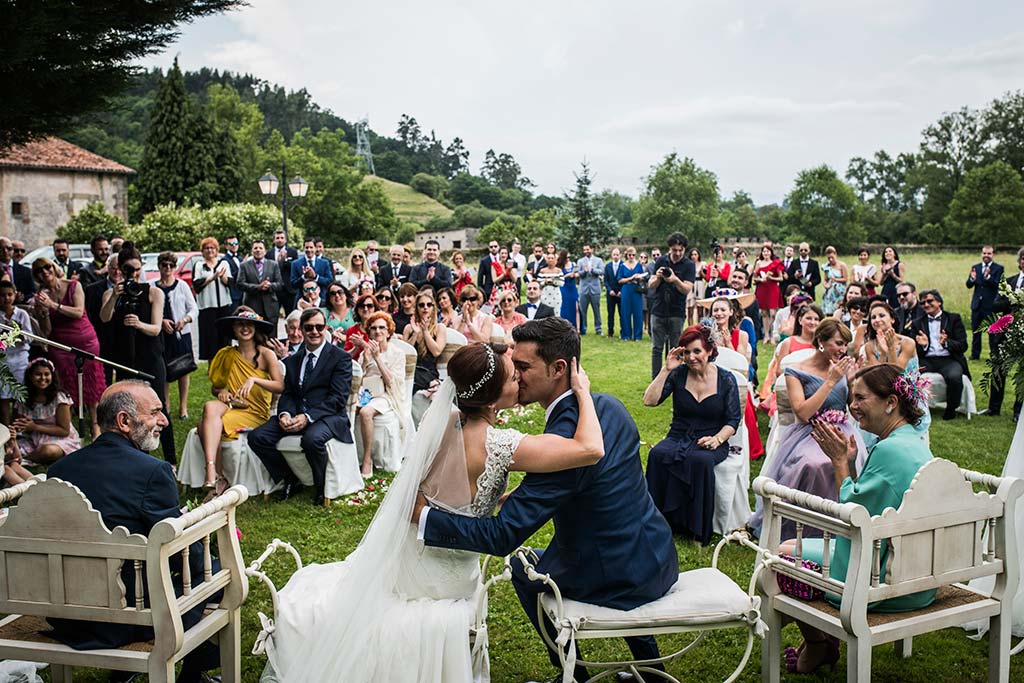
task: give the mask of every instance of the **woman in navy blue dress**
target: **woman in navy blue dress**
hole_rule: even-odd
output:
[[[665,365],[644,393],[645,406],[657,406],[671,395],[673,400],[673,416],[668,435],[652,448],[648,456],[646,476],[649,491],[657,508],[662,512],[674,532],[691,536],[705,545],[712,536],[715,487],[714,467],[728,456],[728,439],[735,434],[742,418],[737,384],[731,372],[713,364],[718,352],[708,329],[700,324],[684,329],[676,348],[669,352]]]

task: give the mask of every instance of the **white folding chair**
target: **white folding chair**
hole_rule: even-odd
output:
[[[728,441],[729,451],[727,458],[715,466],[715,500],[713,522],[713,531],[724,536],[731,531],[744,526],[751,514],[748,491],[750,483],[750,456],[748,433],[743,416],[746,403],[749,399],[749,383],[744,373],[733,370],[733,374],[736,379],[740,400],[740,413],[741,417],[739,428]]]
[[[275,483],[266,468],[247,444],[247,435],[243,433],[236,440],[224,440],[220,441],[222,471],[224,478],[232,484],[244,486],[250,495],[271,493],[283,485],[279,482]],[[201,488],[206,480],[206,460],[201,441],[196,428],[192,428],[187,435],[178,466],[177,478],[180,483],[192,488]]]
[[[328,507],[332,499],[361,490],[364,485],[360,467],[360,456],[355,443],[346,443],[336,439],[330,439],[327,444],[327,462],[325,474],[324,505]],[[303,485],[309,486],[313,484],[312,470],[301,448],[301,436],[292,435],[281,438],[277,445],[290,468]],[[358,362],[352,362],[352,382],[348,404],[349,424],[352,425],[354,420],[354,407],[361,384],[363,372]]]
[[[446,345],[442,352],[437,358],[436,362],[439,379],[443,382],[448,376],[447,366],[450,359],[458,349],[465,345],[467,341],[465,336],[453,329],[449,328],[446,331]],[[431,404],[431,400],[425,396],[422,390],[413,394],[411,409],[413,424],[418,429],[421,419]]]
[[[947,386],[943,376],[937,373],[925,372],[921,376],[930,382],[928,404],[930,409],[945,409],[947,404]],[[966,414],[968,421],[973,414],[978,414],[975,391],[970,378],[965,375],[963,379],[963,387],[960,405],[957,412]]]

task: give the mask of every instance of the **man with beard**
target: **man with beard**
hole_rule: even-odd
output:
[[[64,457],[49,468],[48,476],[61,479],[78,487],[101,516],[107,527],[125,526],[129,533],[147,535],[159,521],[181,515],[176,482],[170,463],[151,457],[148,452],[159,446],[161,432],[168,422],[161,409],[161,400],[148,384],[135,380],[116,382],[104,391],[97,406],[97,420],[102,433],[93,443]],[[113,648],[153,638],[152,627],[58,619],[50,618],[54,638],[76,649],[98,649]],[[185,657],[177,682],[198,683],[203,680],[203,670],[219,667],[219,651],[212,642],[207,642]],[[201,581],[203,549],[198,541],[190,547],[189,559],[193,583]],[[121,575],[126,588],[128,605],[134,603],[135,588],[134,569],[126,562]],[[200,621],[205,604],[201,603],[182,616],[183,627],[187,629]],[[115,672],[110,680],[130,680],[130,674]],[[180,573],[175,572],[177,594],[181,592]],[[220,596],[216,594],[210,598],[216,603]],[[214,572],[219,571],[219,563],[215,563]]]

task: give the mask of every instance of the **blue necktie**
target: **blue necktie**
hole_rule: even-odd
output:
[[[315,361],[315,355],[312,353],[307,353],[307,359],[303,376],[302,386],[305,387],[309,381],[314,367]]]

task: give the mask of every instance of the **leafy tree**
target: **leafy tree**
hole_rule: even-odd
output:
[[[771,204],[758,207],[756,211],[758,217],[759,223],[763,228],[766,238],[778,243],[792,241],[787,223],[787,210],[776,204]]]
[[[447,179],[451,179],[460,173],[467,172],[469,168],[469,151],[465,148],[464,143],[461,138],[455,137],[449,145],[445,148],[441,164],[439,170]]]
[[[832,245],[839,249],[848,249],[863,241],[865,233],[860,221],[861,204],[853,189],[842,181],[834,170],[825,165],[799,172],[794,188],[786,198],[789,207],[787,220],[793,236],[810,242],[817,247]]]
[[[605,214],[609,216],[622,226],[630,225],[633,221],[633,211],[634,199],[630,196],[606,189],[597,194],[597,200]]]
[[[102,202],[92,202],[76,214],[64,225],[57,229],[57,236],[66,240],[70,243],[88,243],[95,235],[105,235],[109,237],[123,234],[128,226],[121,217],[107,212]]]
[[[1020,174],[1024,174],[1024,91],[1016,91],[994,100],[982,114],[982,134],[990,148],[994,158],[1004,161]]]
[[[398,139],[408,148],[414,151],[418,151],[424,146],[425,142],[422,132],[418,123],[414,117],[411,117],[406,114],[402,114],[398,125],[397,132]]]
[[[20,1],[3,3],[0,7],[3,53],[0,69],[7,96],[0,110],[0,149],[32,138],[62,132],[76,116],[107,107],[109,99],[127,87],[137,68],[134,64],[141,58],[159,51],[178,38],[177,24],[231,9],[241,4],[240,0],[164,0],[160,2],[132,3],[128,10],[122,2],[100,2],[87,4]]]
[[[951,237],[961,243],[975,243],[1020,244],[1024,239],[1024,179],[1005,161],[996,161],[989,165],[973,169],[967,173],[962,184],[951,202],[948,221]]]
[[[478,202],[473,202],[469,204],[461,205],[456,207],[452,216],[453,225],[459,227],[482,228],[496,219],[500,218],[513,225],[518,224],[518,218],[500,211],[484,207]]]
[[[965,107],[956,112],[946,114],[922,132],[923,138],[920,147],[921,164],[912,173],[912,182],[923,192],[922,218],[924,222],[941,223],[947,214],[950,203],[968,171],[984,163],[985,155],[985,143],[981,131],[981,118],[978,112]]]
[[[228,131],[233,139],[237,157],[236,167],[238,172],[241,198],[255,203],[263,200],[256,181],[262,175],[260,142],[263,138],[264,126],[264,117],[258,106],[253,102],[246,102],[231,84],[212,83],[208,88],[206,94],[206,108],[214,126],[222,131]]]
[[[546,209],[533,212],[524,220],[516,216],[500,216],[482,228],[477,236],[478,242],[488,242],[493,239],[506,246],[511,245],[514,239],[518,239],[526,248],[535,243],[546,243],[554,239],[557,218],[554,210]]]
[[[669,233],[677,231],[687,235],[691,244],[708,244],[715,235],[716,219],[719,208],[719,192],[715,174],[696,165],[692,159],[680,157],[674,152],[667,155],[659,165],[654,167],[646,179],[644,188],[633,209],[635,233],[642,238],[661,243]]]
[[[496,154],[492,148],[486,152],[481,171],[481,175],[492,184],[504,190],[515,189],[527,189],[534,185],[530,179],[522,175],[522,169],[511,154],[506,153]]]
[[[412,189],[435,199],[441,199],[445,197],[448,187],[448,183],[444,176],[436,176],[423,173],[419,173],[413,176],[409,184]]]
[[[137,184],[140,211],[149,212],[158,205],[167,203],[208,205],[220,201],[233,201],[239,198],[242,184],[237,144],[229,131],[215,126],[203,109],[197,107],[185,90],[182,75],[176,61],[157,91]]]
[[[461,173],[452,178],[449,184],[448,196],[456,205],[467,204],[477,202],[486,207],[499,210],[502,206],[503,198],[501,190],[490,183],[484,178],[466,173]]]
[[[576,186],[572,192],[566,194],[566,204],[558,213],[557,235],[559,243],[577,248],[587,243],[599,248],[612,239],[618,232],[618,223],[602,211],[602,206],[591,189],[592,179],[589,165],[585,160],[581,165],[581,171],[575,174]]]

